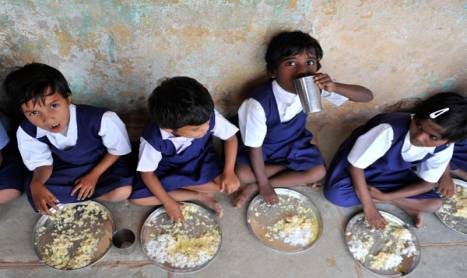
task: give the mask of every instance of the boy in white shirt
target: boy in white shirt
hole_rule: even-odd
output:
[[[27,176],[25,188],[29,200],[34,209],[44,214],[49,214],[49,207],[56,207],[57,203],[67,203],[81,201],[91,198],[103,201],[118,201],[127,199],[131,192],[132,176],[126,160],[121,157],[131,152],[129,140],[124,124],[115,113],[87,105],[75,105],[71,103],[71,91],[65,78],[57,69],[44,64],[32,63],[10,73],[5,80],[5,88],[7,94],[23,113],[26,119],[22,122],[17,132],[18,147],[24,163],[32,173]]]
[[[174,221],[182,221],[182,216],[179,201],[195,200],[200,202],[215,211],[218,217],[222,217],[222,209],[213,196],[214,192],[225,192],[229,194],[236,191],[239,186],[239,181],[234,172],[235,161],[237,152],[237,140],[235,134],[239,130],[215,110],[213,100],[205,87],[194,79],[187,77],[175,77],[163,81],[153,92],[148,101],[151,118],[151,122],[145,127],[141,139],[138,165],[137,170],[141,174],[135,178],[134,190],[130,198],[132,203],[139,205],[163,205],[169,217]],[[211,134],[225,141],[224,148],[225,163],[223,168],[213,148]]]

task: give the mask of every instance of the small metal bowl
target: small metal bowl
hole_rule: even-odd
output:
[[[121,229],[115,232],[114,231],[112,238],[112,242],[113,246],[117,249],[119,253],[130,254],[134,251],[136,244],[135,245],[136,238],[135,233],[132,231],[128,229]]]

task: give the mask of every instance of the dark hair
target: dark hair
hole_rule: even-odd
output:
[[[194,79],[189,77],[174,77],[165,80],[158,86],[153,91],[148,100],[148,106],[151,118],[154,121],[158,124],[160,128],[164,128],[177,129],[187,125],[200,125],[208,121],[214,111],[214,103],[208,91],[204,86]]]
[[[443,128],[444,132],[443,135],[443,139],[449,140],[451,142],[460,141],[467,138],[467,99],[459,94],[450,92],[445,92],[434,95],[418,104],[415,110],[415,114],[414,118],[421,120],[428,119]],[[449,108],[448,111],[434,118],[430,117],[430,114],[445,108]]]
[[[281,61],[286,57],[304,52],[310,52],[313,48],[317,56],[318,62],[318,70],[321,66],[319,62],[323,56],[323,51],[318,41],[312,37],[308,34],[301,31],[285,31],[287,32],[282,32],[274,36],[269,43],[266,53],[265,58],[267,65],[267,70],[269,74],[274,73],[277,69]]]
[[[45,97],[54,93],[57,92],[65,98],[71,95],[71,91],[65,77],[56,69],[45,64],[37,63],[31,63],[10,72],[7,76],[4,82],[4,89],[10,101],[17,107],[31,100],[35,102],[40,101],[44,102]]]

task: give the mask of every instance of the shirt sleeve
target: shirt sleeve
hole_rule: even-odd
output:
[[[243,142],[246,146],[251,147],[258,147],[262,146],[265,137],[267,132],[266,117],[265,112],[260,103],[254,99],[250,98],[243,102],[239,109],[238,113],[239,121],[239,126]]]
[[[214,110],[215,116],[215,125],[213,129],[213,135],[223,140],[225,140],[231,137],[236,133],[238,132],[238,128],[227,120],[224,116],[219,113],[218,111]]]
[[[53,165],[53,161],[52,154],[47,144],[42,142],[26,133],[20,126],[17,131],[18,148],[25,166],[31,171],[33,171],[37,168],[41,166],[49,166]]]
[[[329,92],[325,90],[322,90],[321,92],[321,96],[325,99],[332,103],[332,104],[336,106],[340,106],[344,104],[348,99],[348,98],[344,96],[333,92]]]
[[[0,150],[2,150],[9,142],[9,138],[5,129],[2,123],[0,121]]]
[[[355,167],[363,169],[367,168],[369,166],[384,155],[390,148],[392,143],[393,137],[393,132],[392,127],[388,124],[384,123],[374,127],[364,134],[359,137],[356,141],[349,154],[347,158],[350,163]]]
[[[152,172],[156,170],[158,166],[158,165],[162,158],[162,154],[158,151],[150,144],[143,138],[141,136],[140,141],[139,152],[139,156],[137,168],[137,171],[142,172]]]
[[[446,149],[435,154],[431,157],[418,165],[415,172],[419,177],[428,182],[433,183],[438,182],[445,170],[449,163],[451,159],[453,154],[454,144],[450,144]]]
[[[101,124],[100,130],[98,135],[102,137],[103,143],[109,153],[116,156],[125,155],[131,152],[131,147],[127,131],[125,125],[115,112],[108,111],[103,114]]]

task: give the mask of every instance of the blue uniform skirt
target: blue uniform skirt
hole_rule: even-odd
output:
[[[68,163],[58,162],[53,164],[53,172],[51,176],[45,184],[46,188],[52,193],[53,193],[60,203],[67,203],[80,202],[77,200],[78,192],[71,196],[75,181],[91,171],[96,165],[95,163],[91,163],[82,165],[73,165]],[[86,200],[95,199],[120,187],[133,184],[133,176],[130,170],[127,156],[123,156],[118,159],[111,167],[100,176],[96,185],[94,194]],[[34,210],[36,209],[32,200],[30,185],[32,178],[32,171],[26,176],[25,186],[26,192],[30,203]]]
[[[222,173],[223,170],[221,166],[222,164],[219,159],[213,148],[211,146],[199,156],[185,163],[177,165],[166,165],[162,160],[154,174],[157,176],[165,190],[168,192],[195,185],[201,185],[209,182],[213,180]],[[135,178],[133,189],[130,199],[136,199],[154,196],[147,186],[144,184],[138,172]]]
[[[25,168],[23,164],[19,153],[15,145],[10,143],[6,147],[2,149],[3,162],[0,166],[0,190],[9,189],[15,189],[22,192],[24,191],[24,178]]]
[[[285,145],[275,144],[264,144],[262,147],[263,159],[266,164],[277,164],[282,165],[294,171],[304,171],[320,165],[324,165],[324,161],[318,148],[310,142],[313,137],[304,135]],[[237,164],[251,164],[249,157],[249,147],[247,147],[241,143],[239,143],[239,147],[237,159]]]
[[[367,184],[380,190],[383,192],[389,192],[398,190],[404,187],[408,184],[424,181],[419,177],[410,169],[398,171],[387,171],[383,172],[370,169],[365,171],[365,176]],[[356,194],[350,175],[346,169],[341,169],[342,171],[340,177],[336,177],[324,187],[324,195],[329,201],[336,205],[344,207],[349,207],[362,204]],[[439,194],[433,190],[427,192],[409,197],[413,199],[419,199],[442,198]],[[335,168],[333,172],[329,172],[335,174]]]

